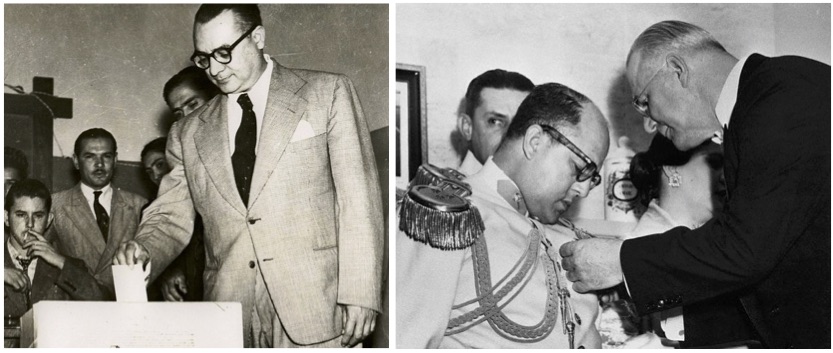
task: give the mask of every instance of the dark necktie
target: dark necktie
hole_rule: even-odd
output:
[[[252,175],[256,157],[255,150],[257,125],[252,103],[247,94],[241,94],[237,101],[243,110],[241,122],[235,137],[235,148],[232,157],[232,164],[236,185],[244,205],[248,205],[248,201]]]
[[[109,229],[109,217],[105,209],[98,200],[103,191],[94,191],[94,209],[97,223],[100,230],[103,236],[105,242],[107,242],[108,235]]]

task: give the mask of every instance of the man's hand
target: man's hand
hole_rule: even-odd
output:
[[[562,245],[559,252],[562,257],[562,267],[567,273],[567,279],[573,283],[573,288],[576,292],[583,293],[612,287],[622,282],[623,278],[619,255],[623,241],[618,239],[591,238],[569,242]]]
[[[161,286],[162,295],[165,301],[174,302],[179,302],[184,301],[183,295],[188,293],[184,273],[179,269],[174,269],[164,280]]]
[[[145,247],[133,240],[129,240],[121,243],[113,258],[112,265],[127,265],[131,267],[136,264],[140,264],[144,270],[145,267],[150,258],[149,253]]]
[[[29,257],[37,257],[54,266],[62,270],[66,259],[66,258],[55,250],[53,246],[44,238],[42,234],[30,229],[28,232],[29,236],[34,236],[35,240],[28,241],[22,246],[24,250],[26,250]]]
[[[375,328],[375,319],[377,314],[374,310],[354,305],[340,305],[343,315],[342,347],[350,347],[354,346],[366,338]]]
[[[4,268],[4,284],[11,286],[15,291],[21,291],[26,288],[28,284],[28,280],[21,270],[14,268]]]

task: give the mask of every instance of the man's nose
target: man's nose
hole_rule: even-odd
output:
[[[588,178],[590,179],[580,182],[576,181],[573,185],[573,190],[575,190],[577,196],[583,198],[585,198],[589,193],[592,188],[592,178]]]
[[[212,76],[216,76],[220,71],[222,71],[225,66],[225,64],[219,63],[213,56],[209,58],[209,66],[208,70],[210,75]]]
[[[26,225],[28,229],[30,229],[34,228],[35,223],[34,221],[34,217],[27,217],[26,221]]]
[[[100,167],[103,166],[104,162],[103,163],[103,158],[98,157],[94,159],[94,164],[96,167]]]

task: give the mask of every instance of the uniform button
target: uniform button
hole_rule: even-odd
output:
[[[254,261],[249,261],[249,263],[248,264],[250,268],[254,268],[255,266],[255,265]]]

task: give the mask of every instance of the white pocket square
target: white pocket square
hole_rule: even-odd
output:
[[[312,127],[312,126],[308,121],[304,120],[300,120],[296,128],[292,137],[291,138],[290,143],[306,139],[315,136],[315,132]]]

